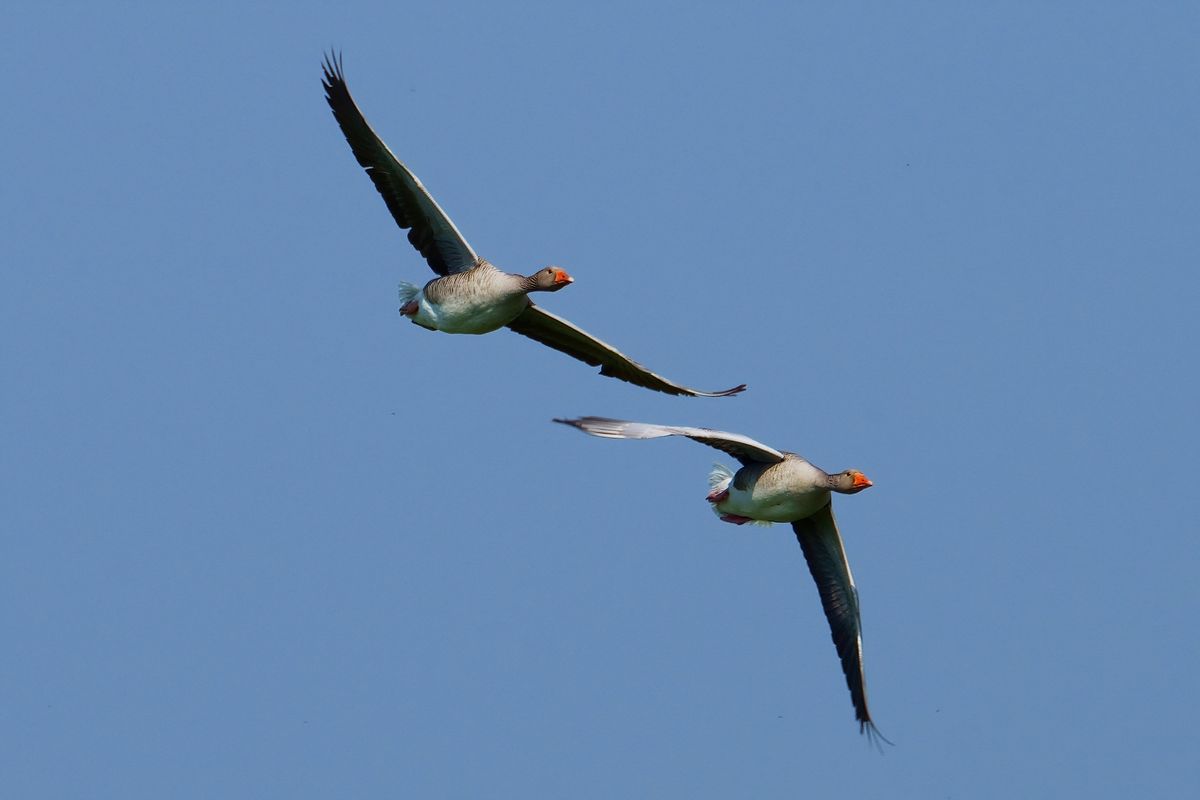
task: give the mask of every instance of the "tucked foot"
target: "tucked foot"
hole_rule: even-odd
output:
[[[738,515],[728,514],[721,514],[720,519],[721,521],[739,525],[749,523],[755,521],[750,518]]]
[[[715,504],[723,502],[728,499],[729,493],[727,488],[721,489],[713,489],[706,497],[707,501]]]
[[[408,302],[399,309],[399,311],[402,315],[410,317],[415,315],[417,312],[419,307],[417,302],[414,300]]]

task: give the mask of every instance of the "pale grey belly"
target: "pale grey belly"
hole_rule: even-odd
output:
[[[496,330],[510,322],[523,311],[527,304],[527,299],[522,295],[497,303],[493,300],[465,298],[449,301],[439,305],[432,304],[422,295],[418,310],[412,321],[446,333],[467,334],[483,334]]]
[[[756,520],[775,522],[790,522],[806,518],[817,511],[830,501],[828,492],[810,492],[802,493],[762,490],[755,487],[748,490],[739,490],[730,485],[728,499],[716,506],[719,511]]]

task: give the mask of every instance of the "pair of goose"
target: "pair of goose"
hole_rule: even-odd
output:
[[[744,384],[720,391],[703,391],[681,385],[652,372],[608,344],[533,303],[530,293],[559,291],[574,281],[566,271],[553,265],[527,276],[503,272],[477,255],[420,181],[396,158],[369,125],[347,89],[340,57],[327,56],[323,65],[326,99],[359,164],[365,169],[398,225],[408,231],[408,239],[438,276],[421,287],[402,282],[400,313],[418,326],[447,333],[483,334],[505,327],[600,369],[601,374],[673,396],[731,397],[747,388]],[[862,733],[882,739],[869,713],[866,695],[858,596],[831,507],[831,492],[854,494],[873,485],[864,474],[853,469],[830,475],[794,453],[778,450],[739,434],[700,428],[657,425],[593,417],[553,420],[601,438],[648,439],[679,435],[725,452],[741,462],[735,473],[717,464],[708,478],[711,490],[706,498],[721,520],[732,524],[790,522],[817,586]]]

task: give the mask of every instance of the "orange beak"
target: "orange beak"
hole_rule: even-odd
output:
[[[572,283],[573,279],[565,270],[559,269],[555,271],[554,281],[555,285],[563,285]]]
[[[864,489],[872,486],[873,484],[862,472],[855,472],[853,475],[853,487],[857,489]]]

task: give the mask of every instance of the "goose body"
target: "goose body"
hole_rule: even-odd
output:
[[[732,455],[742,466],[735,472],[716,464],[709,479],[711,489],[706,498],[722,521],[740,525],[746,523],[790,523],[816,586],[848,687],[861,731],[872,739],[884,739],[873,722],[867,700],[858,594],[832,510],[831,493],[854,494],[871,486],[872,482],[856,469],[829,474],[794,453],[778,450],[740,434],[693,427],[659,425],[594,417],[553,420],[597,437],[619,439],[646,439],[680,435]]]
[[[527,295],[534,291],[559,291],[574,280],[559,267],[549,267],[528,276],[504,272],[478,257],[452,221],[413,173],[396,158],[370,127],[348,91],[339,59],[329,56],[323,65],[326,99],[359,164],[365,169],[398,225],[408,231],[408,239],[438,276],[419,289],[410,284],[401,284],[401,313],[415,324],[430,330],[458,334],[483,334],[504,327],[600,369],[600,374],[671,395],[718,397],[734,395],[746,389],[744,384],[720,391],[702,391],[679,384],[654,373],[605,342],[535,305]]]
[[[431,330],[459,334],[482,334],[494,331],[509,324],[531,305],[525,277],[500,271],[487,261],[481,259],[471,269],[431,280],[420,290],[408,283],[401,286],[401,313],[409,317],[413,323]],[[565,285],[572,279],[559,269],[560,281]]]
[[[784,453],[784,460],[774,463],[756,463],[741,467],[724,485],[718,484],[710,495],[722,498],[713,502],[713,508],[723,517],[739,517],[756,522],[787,523],[810,516],[830,502],[830,490],[825,488],[827,475],[802,458],[790,453]]]

